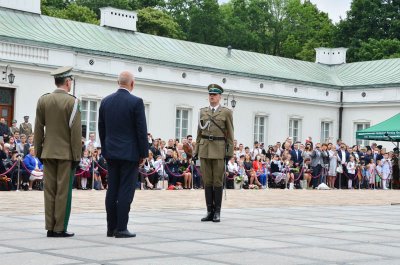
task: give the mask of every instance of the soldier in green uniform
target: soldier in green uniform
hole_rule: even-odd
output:
[[[229,109],[220,105],[221,95],[224,92],[221,86],[214,84],[208,86],[210,107],[201,108],[200,114],[194,157],[200,159],[202,173],[205,192],[205,197],[207,209],[207,215],[200,221],[207,221],[220,222],[220,215],[223,193],[223,189],[225,174],[225,159],[233,156],[233,148],[234,132],[232,111]]]
[[[63,67],[51,73],[55,79],[56,90],[51,93],[41,96],[37,104],[35,126],[34,143],[38,158],[42,160],[44,165],[44,186],[45,218],[46,228],[48,237],[70,237],[74,235],[73,233],[68,233],[67,229],[71,208],[72,186],[75,168],[81,157],[82,150],[81,135],[82,137],[81,116],[78,99],[69,94],[73,81],[72,72],[71,74],[72,67]]]
[[[32,129],[32,125],[33,124],[29,123],[29,116],[24,116],[24,123],[21,123],[20,126],[20,130],[19,128],[20,134],[24,134],[28,137],[29,136],[33,133]]]

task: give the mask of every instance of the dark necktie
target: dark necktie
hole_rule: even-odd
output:
[[[212,112],[214,115],[215,109],[215,108],[212,108]]]

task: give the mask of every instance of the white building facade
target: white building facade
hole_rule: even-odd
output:
[[[357,130],[374,125],[398,113],[400,98],[400,81],[393,75],[400,67],[400,60],[389,60],[370,63],[369,68],[365,63],[350,64],[329,58],[323,58],[323,50],[318,51],[318,63],[305,62],[235,50],[228,51],[223,48],[168,39],[114,28],[97,26],[47,17],[2,7],[0,1],[0,18],[7,22],[0,25],[0,69],[10,66],[15,77],[14,83],[10,84],[7,79],[0,81],[0,114],[9,121],[16,118],[20,124],[24,115],[29,115],[33,123],[35,117],[36,103],[40,96],[53,91],[55,87],[50,72],[59,66],[70,65],[74,67],[75,85],[72,93],[81,100],[82,121],[86,138],[91,131],[97,134],[98,109],[101,99],[117,89],[116,79],[120,72],[126,70],[133,72],[137,80],[134,94],[144,99],[149,133],[164,139],[185,137],[189,134],[196,135],[199,109],[209,104],[206,88],[210,83],[220,84],[225,90],[223,103],[231,107],[233,97],[237,102],[234,111],[235,138],[240,142],[251,146],[254,140],[269,144],[285,140],[288,135],[302,142],[309,136],[316,142],[335,142],[339,135],[346,143],[368,145],[368,142],[357,142],[354,135]],[[82,32],[92,40],[77,37],[69,43],[65,40],[57,41],[58,34],[67,27],[73,36]],[[32,36],[22,30],[22,25],[32,24],[33,19],[45,31],[35,32],[37,28],[32,25]],[[93,34],[99,34],[105,44],[96,41]],[[16,25],[12,35],[9,28],[1,28],[9,25]],[[342,48],[337,50],[327,49],[330,53],[347,51]],[[140,42],[140,51],[130,51],[138,46]],[[123,46],[124,37],[129,46]],[[152,45],[158,49],[152,51]],[[376,77],[370,77],[375,72]],[[128,43],[134,39],[135,43]]]

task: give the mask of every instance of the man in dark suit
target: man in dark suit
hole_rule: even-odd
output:
[[[291,157],[291,159],[294,163],[297,166],[301,165],[303,162],[302,152],[303,151],[299,150],[299,144],[297,143],[295,144],[294,145],[294,149],[290,151]]]
[[[103,157],[107,160],[108,170],[108,188],[105,201],[107,214],[107,236],[119,238],[135,237],[135,233],[130,233],[127,228],[129,217],[130,206],[133,200],[135,189],[135,185],[137,182],[139,165],[148,155],[147,131],[144,104],[142,99],[131,94],[135,84],[133,75],[129,72],[122,72],[118,78],[119,89],[114,93],[108,96],[102,100],[99,111],[99,132],[101,143]]]
[[[347,179],[345,176],[346,173],[347,175],[347,162],[349,162],[350,158],[350,154],[346,149],[346,145],[343,143],[342,143],[339,150],[338,151],[338,156],[340,160],[341,161],[337,161],[342,165],[343,170],[343,174],[339,174],[339,176],[337,179],[341,178],[341,185],[342,187],[346,187]]]

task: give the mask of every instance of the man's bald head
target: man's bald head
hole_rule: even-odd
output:
[[[123,87],[129,90],[130,91],[132,91],[134,87],[134,78],[133,74],[127,71],[123,71],[125,72],[120,73],[118,80],[118,83],[120,87]]]

